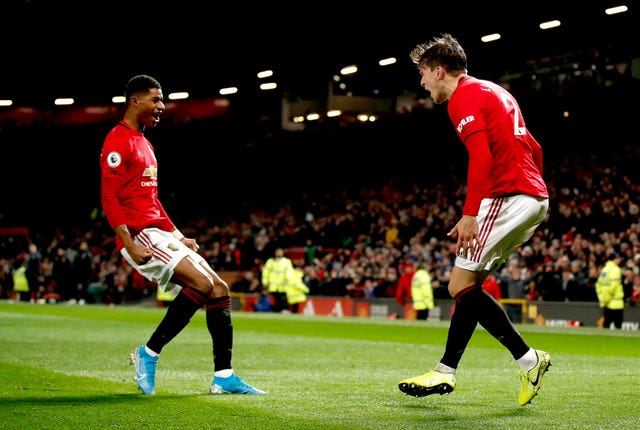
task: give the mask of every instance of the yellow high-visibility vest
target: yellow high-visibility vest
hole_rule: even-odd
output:
[[[287,278],[286,296],[289,304],[301,303],[305,301],[310,290],[303,280],[304,274],[303,270],[297,269],[292,269],[289,274]]]
[[[287,277],[289,271],[293,270],[293,265],[290,259],[286,257],[277,258],[269,258],[265,263],[262,270],[261,280],[263,285],[267,287],[269,292],[276,293],[286,293]]]
[[[624,291],[622,281],[621,269],[614,261],[610,260],[605,263],[595,284],[600,307],[614,310],[624,308]]]
[[[430,274],[424,269],[420,268],[415,272],[411,282],[411,290],[413,307],[417,310],[432,309],[434,308],[434,300]]]
[[[13,287],[14,291],[19,292],[29,292],[29,284],[26,275],[26,267],[22,266],[16,269],[13,275]]]

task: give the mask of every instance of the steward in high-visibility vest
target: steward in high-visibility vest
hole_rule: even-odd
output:
[[[425,320],[428,318],[429,310],[434,308],[434,302],[433,291],[431,283],[431,274],[423,268],[419,268],[414,274],[411,283],[412,305],[417,312],[416,319],[421,319]]]
[[[13,276],[13,290],[16,294],[16,299],[20,300],[21,293],[29,293],[29,285],[28,280],[26,276],[26,266],[20,266],[14,271]]]
[[[292,261],[284,255],[284,250],[281,248],[277,248],[274,253],[274,257],[268,258],[262,269],[261,280],[263,285],[274,298],[273,312],[280,312],[287,309],[288,305],[286,296],[287,276],[293,268]]]
[[[623,262],[621,254],[613,253],[603,267],[600,273],[595,285],[600,307],[603,308],[603,328],[609,328],[612,322],[615,327],[620,329],[622,327],[624,304],[624,292],[620,264]]]
[[[298,313],[300,303],[304,303],[307,299],[307,295],[310,290],[304,281],[304,271],[298,268],[294,268],[289,272],[286,290],[286,297],[292,313]]]

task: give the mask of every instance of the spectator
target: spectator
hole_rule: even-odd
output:
[[[307,300],[307,295],[309,292],[309,288],[304,281],[304,271],[301,269],[296,267],[291,269],[287,275],[286,292],[286,296],[290,311],[295,314],[299,312],[299,306]]]
[[[411,292],[412,284],[412,279],[415,273],[415,265],[410,262],[406,262],[402,267],[402,273],[398,280],[396,292],[395,296],[397,303],[401,306],[403,306],[411,300],[412,296]]]
[[[505,284],[506,298],[526,300],[528,296],[528,287],[531,277],[523,278],[523,268],[519,267],[518,260],[510,260],[505,268],[500,272],[500,280]],[[522,304],[518,303],[504,303],[504,307],[512,322],[523,323]]]
[[[66,249],[61,246],[57,246],[54,251],[52,274],[53,285],[56,293],[59,294],[61,300],[70,304],[75,304],[75,286],[73,282],[71,262],[67,256]]]
[[[430,310],[434,308],[434,300],[433,291],[431,283],[431,275],[425,268],[422,263],[415,272],[411,280],[411,295],[412,305],[416,312],[416,319],[421,320],[425,320],[428,318]]]
[[[500,301],[502,295],[501,286],[492,272],[485,280],[483,283],[483,287],[495,300]]]
[[[305,242],[304,251],[304,255],[305,265],[308,266],[315,264],[319,251],[319,247],[314,243],[312,238],[307,238]]]
[[[631,296],[629,300],[629,305],[632,307],[636,306],[636,303],[640,302],[640,274],[635,274],[633,280],[633,286]]]
[[[25,261],[26,267],[25,275],[27,279],[30,291],[29,299],[33,304],[36,298],[40,293],[41,288],[44,288],[45,278],[41,266],[43,262],[43,257],[37,245],[32,241],[28,246],[28,252],[26,262]]]
[[[12,277],[13,285],[13,291],[15,295],[15,300],[20,301],[28,301],[30,296],[29,293],[29,285],[28,280],[26,274],[26,267],[23,259],[17,259],[16,262],[17,267],[13,271]]]
[[[259,292],[259,296],[252,309],[256,312],[272,312],[271,297],[266,290],[262,290]]]
[[[553,261],[548,261],[543,266],[542,271],[535,275],[535,288],[543,301],[565,301],[565,296],[563,286],[561,273],[556,269]]]
[[[398,284],[398,280],[397,271],[395,267],[389,267],[385,270],[381,270],[378,279],[377,277],[376,285],[373,290],[373,297],[395,297],[397,289]]]
[[[252,270],[247,270],[242,272],[242,276],[237,280],[231,284],[230,288],[232,292],[239,293],[257,293],[261,291],[262,287],[259,278],[256,273]]]
[[[385,242],[388,244],[394,244],[398,240],[399,234],[398,221],[395,217],[391,219],[390,223],[390,227],[386,230],[385,235]]]
[[[604,266],[601,270],[596,285],[596,290],[600,306],[603,310],[602,321],[603,328],[614,328],[621,329],[622,325],[624,308],[624,294],[622,280],[621,270],[620,266],[623,260],[621,254],[615,252],[610,254]]]
[[[634,276],[635,274],[632,267],[628,267],[624,266],[626,267],[621,267],[622,275],[622,280],[624,296],[624,300],[625,302],[629,301],[631,297],[633,292]],[[623,260],[625,259],[624,254],[621,254]]]
[[[72,266],[73,282],[75,286],[74,297],[79,304],[85,304],[88,298],[88,293],[87,289],[93,274],[93,255],[86,240],[81,240],[78,246],[78,252],[72,262]]]
[[[288,304],[286,294],[287,280],[287,276],[293,268],[292,260],[285,256],[283,247],[276,247],[273,257],[268,258],[263,267],[261,276],[262,284],[266,288],[273,299],[273,312],[281,312],[288,309]]]
[[[597,296],[593,285],[589,283],[589,275],[588,266],[580,259],[575,259],[570,262],[569,274],[563,269],[563,281],[566,298],[570,301],[597,301]]]

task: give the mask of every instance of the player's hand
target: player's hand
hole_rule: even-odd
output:
[[[147,247],[140,245],[135,245],[135,244],[127,250],[129,254],[136,264],[141,265],[145,264],[153,257],[153,253],[151,249]]]
[[[478,228],[477,221],[475,216],[463,215],[456,225],[451,229],[447,235],[451,237],[457,236],[457,243],[456,250],[458,251],[458,255],[467,258],[472,258],[476,253],[478,246]]]
[[[187,238],[185,237],[181,239],[182,243],[193,251],[198,252],[199,248],[199,245],[198,245],[196,240],[191,238]]]

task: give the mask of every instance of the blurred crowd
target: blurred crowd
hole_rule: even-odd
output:
[[[337,129],[329,124],[305,134],[266,132],[257,136],[244,134],[255,127],[237,127],[222,120],[179,124],[151,135],[163,161],[163,191],[169,189],[169,212],[183,233],[198,240],[202,254],[217,272],[238,274],[230,287],[236,292],[263,293],[261,273],[265,263],[280,247],[302,273],[310,295],[362,297],[394,297],[401,278],[419,266],[430,271],[435,298],[449,298],[447,286],[455,254],[455,242],[445,235],[459,218],[465,195],[464,149],[446,121],[437,118],[444,110],[417,109],[376,123]],[[551,196],[548,216],[532,238],[493,274],[503,298],[555,301],[597,301],[594,283],[609,254],[621,253],[626,302],[633,305],[640,297],[640,153],[633,131],[634,112],[626,107],[636,99],[640,86],[628,70],[590,68],[587,72],[524,77],[510,81],[511,90],[517,92],[545,154],[545,176]],[[0,178],[21,185],[4,189],[4,202],[22,201],[27,192],[36,209],[20,204],[12,204],[12,212],[0,213],[0,220],[14,224],[28,215],[34,224],[25,235],[0,234],[0,298],[38,302],[93,303],[128,303],[155,296],[155,287],[131,270],[115,250],[115,235],[97,207],[86,221],[54,228],[38,227],[38,220],[61,221],[83,209],[86,200],[97,198],[96,165],[75,161],[96,159],[103,135],[113,124],[56,128],[5,124],[0,130],[5,144],[0,162]],[[42,182],[42,176],[23,173],[51,169],[51,159],[56,159],[55,183]],[[211,159],[216,160],[215,172],[198,178],[194,172],[211,172]],[[16,160],[29,160],[28,167],[16,172]],[[58,156],[72,150],[76,157]],[[209,199],[216,203],[192,204]],[[185,164],[193,174],[184,175]],[[36,146],[40,157],[31,156]],[[252,144],[237,145],[238,140]]]
[[[263,293],[260,275],[264,264],[277,248],[282,248],[295,266],[304,272],[303,279],[311,295],[362,297],[395,297],[398,282],[404,272],[423,266],[431,273],[435,299],[448,298],[447,285],[455,254],[455,242],[445,235],[459,218],[465,192],[463,183],[454,175],[445,183],[425,187],[414,181],[391,180],[378,187],[343,187],[340,191],[300,193],[299,198],[217,222],[205,216],[180,222],[180,228],[185,234],[198,240],[202,254],[216,271],[240,273],[231,286],[233,292]],[[640,159],[639,148],[629,147],[621,154],[604,159],[594,156],[548,160],[546,174],[551,195],[551,206],[546,219],[530,241],[519,249],[494,275],[501,289],[503,298],[525,298],[531,301],[596,301],[595,281],[608,256],[615,252],[623,256],[622,268],[627,302],[633,305],[640,297],[640,189],[632,164],[625,161]],[[115,235],[97,209],[88,228],[56,229],[52,234],[20,238],[25,243],[15,255],[0,259],[0,298],[35,302],[96,303],[125,303],[155,296],[154,286],[131,270],[115,250]],[[16,275],[27,280],[29,291],[16,291]]]

